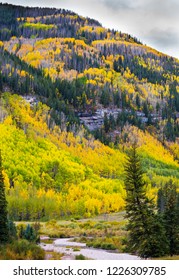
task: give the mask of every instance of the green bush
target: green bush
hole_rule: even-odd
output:
[[[29,223],[26,227],[25,229],[23,225],[20,225],[19,234],[19,238],[28,240],[28,241],[32,242],[39,243],[40,239],[39,235],[38,234],[38,230],[36,230],[33,226],[32,227]]]
[[[101,246],[102,249],[109,250],[115,250],[116,248],[114,244],[110,243],[102,243]]]
[[[80,251],[80,248],[76,247],[72,249],[74,250],[72,251],[76,252]]]
[[[90,247],[103,249],[108,250],[113,250],[117,249],[115,245],[112,243],[106,242],[103,240],[95,240],[87,242],[87,246]]]
[[[74,223],[72,223],[68,225],[68,227],[74,229],[78,227],[78,225]]]
[[[106,229],[107,227],[107,225],[101,223],[97,223],[94,227],[97,229]]]
[[[35,244],[31,243],[26,240],[18,240],[20,241],[15,241],[10,244],[8,244],[5,246],[1,246],[0,249],[0,259],[5,260],[44,260],[45,256],[45,251]]]
[[[77,260],[86,260],[85,256],[81,254],[79,255],[78,255],[74,258]]]

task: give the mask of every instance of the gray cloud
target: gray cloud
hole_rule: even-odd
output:
[[[179,57],[179,19],[178,15],[179,11],[179,0],[138,0],[134,1],[128,0],[99,0],[108,8],[109,14],[111,10],[113,22],[116,28],[136,36],[140,39],[145,43],[157,49],[175,56]]]
[[[116,10],[123,9],[130,9],[134,10],[142,8],[149,8],[153,6],[153,4],[158,2],[162,0],[134,0],[111,0],[99,0],[99,2],[103,3],[105,5],[110,9]],[[167,1],[169,0],[165,0]]]
[[[171,47],[171,46],[179,43],[179,39],[178,32],[175,31],[171,29],[164,30],[157,28],[155,29],[153,29],[148,32],[147,37],[153,44],[156,44],[161,47],[165,46],[166,48]]]
[[[130,9],[131,7],[131,2],[133,1],[129,0],[125,0],[127,1],[121,0],[112,0],[114,1],[106,0],[101,0],[100,2],[107,6],[108,8],[116,10],[117,9]]]
[[[171,8],[175,6],[179,6],[178,0],[137,0],[99,0],[99,1],[109,8],[115,9],[116,10],[129,8],[127,9],[142,9],[147,10],[145,9],[153,10],[157,10],[164,11],[167,7],[167,9],[171,7]]]

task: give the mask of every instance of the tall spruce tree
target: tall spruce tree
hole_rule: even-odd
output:
[[[125,184],[127,196],[126,197],[126,216],[128,220],[127,231],[128,229],[127,247],[128,251],[137,254],[142,257],[157,257],[162,256],[166,254],[168,249],[167,242],[164,229],[161,222],[158,217],[155,213],[155,207],[152,201],[147,198],[146,191],[146,186],[145,182],[143,178],[144,174],[143,169],[142,171],[141,161],[137,152],[137,146],[135,142],[132,148],[128,157],[125,167]]]
[[[172,180],[170,180],[170,181],[166,183],[164,187],[159,190],[158,195],[158,205],[159,213],[162,213],[161,214],[166,232],[166,236],[169,243],[169,253],[171,256],[176,254],[177,256],[179,253],[179,193],[177,193],[177,188],[175,184],[174,184]]]
[[[5,195],[5,188],[3,175],[2,170],[2,164],[1,149],[0,152],[0,244],[2,243],[6,243],[8,240],[9,231],[8,228],[7,208],[7,203]]]

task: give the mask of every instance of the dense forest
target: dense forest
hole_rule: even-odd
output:
[[[5,183],[7,191],[9,214],[12,219],[19,220],[32,220],[56,218],[72,215],[89,217],[97,214],[114,212],[124,209],[125,202],[124,179],[124,174],[125,152],[127,152],[135,136],[138,140],[139,149],[144,168],[147,172],[148,192],[149,197],[156,196],[158,189],[170,179],[173,179],[178,186],[179,180],[179,166],[177,162],[170,151],[162,146],[162,144],[147,132],[142,131],[133,126],[128,126],[123,129],[124,136],[123,143],[119,145],[118,149],[108,147],[96,140],[91,135],[85,136],[85,132],[83,128],[75,134],[71,132],[63,131],[55,124],[52,130],[50,123],[50,108],[40,102],[31,108],[29,104],[21,97],[7,93],[4,93],[1,98],[1,108],[0,141],[2,152]],[[170,150],[175,152],[176,144],[171,144]]]
[[[151,187],[159,185],[159,175],[162,181],[167,177],[173,177],[178,181],[178,155],[179,147],[177,143],[179,135],[179,90],[178,79],[179,61],[142,44],[136,38],[118,31],[103,28],[99,22],[62,9],[36,8],[28,8],[4,4],[0,5],[0,23],[1,27],[0,40],[0,89],[2,93],[7,91],[23,96],[20,100],[17,95],[11,96],[6,93],[1,95],[1,138],[7,144],[7,136],[12,143],[20,137],[22,147],[16,146],[16,157],[12,157],[10,150],[9,159],[15,159],[30,140],[37,146],[34,134],[41,138],[56,137],[55,143],[50,139],[56,150],[63,142],[70,155],[68,166],[62,167],[59,156],[54,156],[54,161],[46,164],[35,171],[36,164],[29,163],[32,167],[26,170],[27,162],[31,153],[23,149],[24,167],[22,162],[18,170],[18,163],[8,163],[7,151],[2,149],[5,160],[4,166],[6,171],[7,181],[12,186],[20,180],[26,184],[16,184],[27,192],[27,196],[30,200],[30,188],[38,189],[42,187],[45,193],[49,191],[42,183],[43,176],[47,176],[50,180],[47,184],[53,192],[58,192],[61,198],[63,187],[68,194],[67,188],[72,195],[72,186],[64,187],[67,183],[79,185],[88,178],[84,175],[91,172],[102,178],[103,185],[107,184],[104,180],[112,180],[114,187],[119,183],[115,180],[120,180],[119,186],[123,187],[122,159],[118,165],[118,158],[123,159],[134,138],[138,139],[138,145],[142,147],[142,158],[149,175]],[[102,203],[98,210],[81,209],[71,211],[76,213],[97,212],[116,211],[123,207],[124,193],[117,208],[110,201],[107,208]],[[13,215],[18,219],[23,219],[23,215],[32,218],[30,214],[12,210]],[[13,193],[14,187],[9,190],[10,199],[17,193],[17,185]],[[41,208],[37,216],[46,215],[45,208]],[[66,215],[65,210],[60,210],[57,215]],[[97,187],[95,182],[90,182],[91,189]],[[98,139],[109,147],[104,146],[93,138]],[[68,176],[59,169],[67,169]],[[51,149],[46,147],[44,156]],[[23,107],[19,104],[29,102]],[[75,171],[79,169],[81,176]],[[98,124],[93,127],[93,121]],[[37,149],[37,154],[43,152]],[[94,154],[94,160],[89,158]],[[111,190],[111,194],[118,192]],[[39,157],[45,163],[42,156]],[[67,206],[69,215],[71,212]],[[106,157],[111,159],[106,161]],[[6,126],[10,125],[11,129]]]
[[[158,256],[178,254],[179,172],[179,60],[159,52],[143,44],[136,38],[120,31],[104,28],[98,21],[78,15],[74,12],[62,9],[23,7],[0,3],[0,203],[3,210],[0,216],[0,242],[6,242],[9,235],[15,240],[19,238],[17,243],[8,245],[4,254],[4,247],[0,247],[0,258],[12,258],[12,252],[16,252],[14,258],[34,258],[36,249],[39,260],[44,258],[44,252],[33,243],[38,241],[40,224],[21,226],[17,232],[13,222],[31,221],[42,222],[54,219],[71,219],[90,218],[102,214],[106,215],[126,210],[126,217],[130,222],[127,227],[129,231],[127,247],[129,251],[142,257]],[[111,248],[122,248],[115,239],[107,246],[104,240],[108,228],[105,228],[98,243]],[[26,249],[23,256],[19,253],[19,245]],[[102,230],[101,225],[95,230]],[[159,244],[154,249],[153,243]],[[74,224],[70,230],[75,230]],[[92,246],[96,243],[91,240]]]
[[[135,143],[142,165],[145,182],[146,202],[152,199],[159,212],[167,219],[169,214],[164,211],[162,202],[168,204],[167,191],[174,186],[176,198],[179,186],[179,60],[159,52],[141,43],[137,38],[119,31],[104,28],[98,21],[80,16],[73,12],[61,9],[39,8],[30,8],[0,3],[0,149],[2,156],[2,175],[7,201],[8,219],[15,221],[45,221],[70,217],[81,218],[89,218],[97,215],[118,212],[125,209],[128,192],[125,181],[126,158],[130,153],[130,148]]]
[[[103,28],[99,22],[91,19],[82,17],[70,11],[60,9],[28,8],[1,4],[0,14],[1,22],[0,46],[1,58],[0,65],[1,69],[0,76],[0,90],[8,88],[14,92],[23,95],[31,94],[39,97],[42,102],[47,104],[51,109],[51,114],[57,124],[66,123],[65,129],[70,130],[78,129],[80,122],[94,132],[95,137],[100,139],[105,144],[112,142],[118,143],[123,127],[128,123],[136,126],[143,130],[162,131],[162,136],[158,135],[159,141],[175,141],[179,135],[179,127],[178,123],[179,109],[178,81],[179,61],[140,43],[140,41],[127,34],[117,31]],[[91,128],[88,124],[99,108],[104,120],[97,120],[97,125]],[[84,117],[79,121],[79,114],[90,116],[87,121]],[[104,118],[104,108],[112,109]],[[113,131],[119,131],[118,138]],[[116,108],[120,110],[116,116]]]

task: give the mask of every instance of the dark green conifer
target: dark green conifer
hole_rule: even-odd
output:
[[[1,149],[0,152],[0,243],[6,243],[8,240],[8,233],[9,231],[8,226],[7,209],[7,203],[5,193],[5,188],[3,175],[2,170],[2,164]]]
[[[166,254],[167,250],[167,242],[164,229],[158,217],[155,213],[155,207],[152,201],[147,198],[146,193],[146,184],[143,178],[144,174],[139,156],[137,152],[137,146],[138,145],[134,144],[131,151],[125,166],[125,184],[127,196],[126,199],[126,216],[128,220],[127,230],[129,231],[127,242],[127,247],[130,252],[137,254],[142,257],[156,257],[161,256]]]
[[[163,219],[163,223],[166,231],[166,236],[169,243],[169,252],[171,256],[177,254],[175,255],[179,254],[179,195],[177,192],[177,188],[175,184],[174,184],[172,180],[170,180],[170,181],[166,183],[164,187],[159,190],[158,195],[158,204],[159,214],[160,212]]]
[[[9,220],[8,223],[9,234],[9,238],[10,240],[17,239],[17,231],[15,223],[13,221]]]

